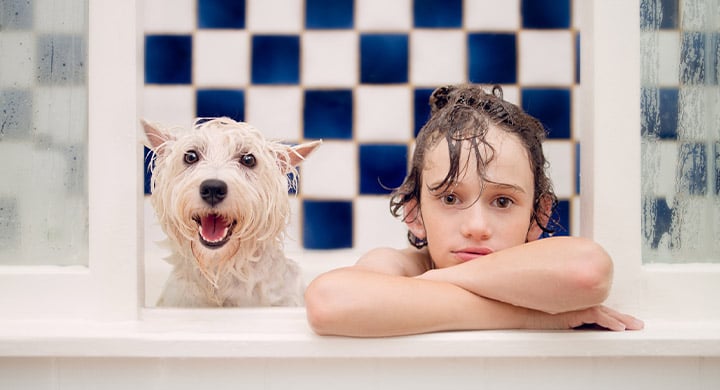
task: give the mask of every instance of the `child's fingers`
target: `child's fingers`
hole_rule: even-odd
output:
[[[602,306],[600,310],[604,311],[607,315],[612,317],[624,324],[627,330],[639,330],[644,328],[644,323],[643,321],[632,316],[627,314],[621,313],[607,307]]]

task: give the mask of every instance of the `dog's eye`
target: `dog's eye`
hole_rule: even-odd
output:
[[[184,155],[184,162],[188,164],[192,164],[196,163],[199,159],[198,153],[194,150],[188,150]]]
[[[256,165],[256,159],[254,155],[252,154],[247,154],[242,156],[241,155],[240,161],[242,165],[252,168]]]

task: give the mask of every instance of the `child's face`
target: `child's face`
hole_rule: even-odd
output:
[[[529,233],[534,202],[534,179],[526,151],[516,136],[493,127],[489,129],[486,139],[495,149],[493,160],[486,167],[487,182],[483,182],[477,171],[475,153],[470,150],[469,142],[465,142],[460,161],[460,173],[457,182],[449,189],[429,190],[443,181],[450,167],[447,141],[443,139],[437,146],[426,154],[425,168],[422,175],[421,201],[418,218],[407,218],[409,229],[419,238],[427,240],[429,253],[438,268],[448,267],[537,238],[536,229]],[[480,152],[483,157],[485,152],[481,145]]]

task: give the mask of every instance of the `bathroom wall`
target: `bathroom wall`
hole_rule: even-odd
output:
[[[445,84],[467,82],[502,85],[506,98],[540,119],[549,131],[545,149],[558,198],[559,235],[577,234],[580,148],[577,108],[580,37],[574,0],[170,0],[148,0],[144,2],[145,77],[141,112],[144,118],[169,125],[191,126],[194,117],[227,116],[253,124],[270,137],[294,143],[323,138],[324,144],[301,166],[299,188],[292,198],[293,212],[288,249],[366,249],[377,245],[405,246],[405,226],[389,215],[388,189],[401,184],[415,135],[429,115],[428,96],[434,88]],[[157,229],[148,210],[149,230]]]

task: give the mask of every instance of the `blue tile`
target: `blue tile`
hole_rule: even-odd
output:
[[[720,196],[720,142],[716,142],[714,145],[714,158],[715,188],[715,194]]]
[[[642,0],[640,3],[640,21],[641,29],[645,30],[668,29],[675,29],[678,27],[679,13],[678,0]]]
[[[150,149],[144,145],[144,194],[149,195],[153,192],[152,191],[151,180],[152,176],[151,172],[155,165],[155,156],[154,152]]]
[[[22,90],[18,89],[4,90],[0,89],[0,142],[7,140],[26,140],[31,138],[33,125],[32,119],[34,110],[33,103],[33,94],[31,90]]]
[[[351,201],[325,201],[303,200],[303,247],[307,249],[336,249],[351,248],[353,244],[353,206]]]
[[[354,25],[354,0],[306,0],[306,28],[311,29],[351,29]]]
[[[252,37],[252,83],[257,84],[298,84],[299,76],[300,41],[298,36],[294,35],[257,35]]]
[[[570,0],[522,0],[521,5],[521,14],[523,27],[531,29],[556,29],[569,28],[571,24]]]
[[[0,31],[13,30],[29,30],[33,28],[33,2],[26,0],[1,0],[0,4],[2,4],[2,12],[0,12]]]
[[[414,0],[413,5],[414,26],[418,28],[458,28],[462,27],[462,0]]]
[[[558,200],[558,203],[554,213],[548,223],[547,227],[553,231],[551,236],[569,236],[571,231],[570,202],[569,200]],[[550,234],[544,233],[540,236],[544,238],[550,236]]]
[[[246,9],[245,0],[198,0],[198,27],[203,28],[234,29],[241,29],[245,28]]]
[[[414,92],[414,136],[416,137],[421,129],[430,118],[431,110],[429,102],[430,97],[434,89],[416,89]]]
[[[209,118],[225,116],[233,119],[237,121],[243,121],[245,114],[245,107],[244,103],[245,99],[243,90],[217,90],[212,89],[208,90],[198,90],[196,101],[196,116],[202,118]]]
[[[190,35],[149,35],[145,37],[145,84],[191,84],[192,57],[192,39]]]
[[[38,54],[36,73],[37,79],[41,84],[50,85],[77,85],[85,83],[87,70],[86,66],[87,60],[87,52],[86,41],[84,37],[80,35],[71,35],[56,34],[52,35],[42,35],[37,38],[37,56]]]
[[[408,36],[405,34],[366,34],[360,36],[361,57],[360,61],[361,77],[361,82],[372,84],[406,83],[408,80]]]
[[[702,32],[682,32],[681,46],[680,69],[680,84],[705,84],[707,75],[711,77],[715,72],[709,72],[706,68],[706,60],[712,61],[713,57],[707,55],[711,53],[706,53],[706,40],[707,36]],[[709,78],[707,81],[712,82]]]
[[[19,209],[16,198],[7,196],[0,197],[0,246],[3,250],[18,249],[23,241],[21,229],[21,216],[19,213]]]
[[[581,151],[580,142],[576,142],[575,145],[575,194],[578,195],[580,194],[581,182]]]
[[[678,157],[677,177],[676,184],[678,193],[683,193],[693,195],[705,195],[707,192],[707,177],[706,154],[706,145],[699,143],[685,143],[680,146]]]
[[[644,224],[642,232],[644,241],[652,248],[657,249],[662,236],[669,233],[672,225],[673,211],[669,206],[666,199],[662,198],[644,198],[642,202]]]
[[[523,89],[521,93],[522,99],[522,107],[526,112],[540,120],[548,132],[548,138],[553,139],[570,139],[571,133],[570,129],[571,119],[571,102],[570,91],[567,89]]]
[[[679,108],[677,88],[641,88],[641,133],[645,138],[677,139],[678,116]]]
[[[577,32],[575,35],[575,84],[580,84],[581,76],[581,33]]]
[[[477,33],[479,34],[468,34],[468,78],[471,82],[489,84],[497,83],[508,84],[514,84],[517,80],[517,43],[515,34]]]
[[[359,147],[359,176],[360,184],[359,186],[361,194],[388,194],[395,188],[401,185],[407,173],[407,167],[408,153],[406,145],[376,145],[366,144]]]
[[[305,90],[303,122],[304,120],[304,138],[311,139],[352,139],[353,133],[353,95],[351,90]]]

